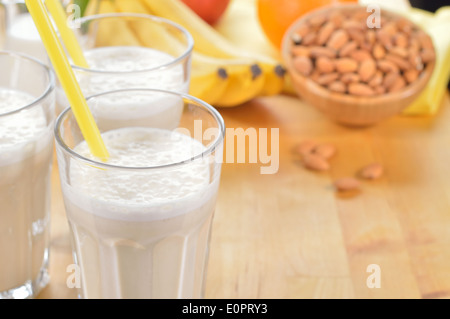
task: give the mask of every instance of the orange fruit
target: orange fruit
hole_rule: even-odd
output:
[[[283,37],[288,28],[296,19],[309,12],[324,6],[339,2],[358,2],[358,0],[280,0],[257,0],[257,13],[260,24],[267,38],[280,50]]]

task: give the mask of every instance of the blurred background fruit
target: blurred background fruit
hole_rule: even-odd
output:
[[[263,30],[266,35],[276,48],[280,49],[283,36],[289,27],[296,19],[309,12],[320,7],[340,2],[350,2],[357,3],[359,0],[257,0],[257,9],[259,21]]]
[[[222,17],[226,10],[231,0],[181,0],[186,4],[204,20],[211,25],[216,24],[218,20]]]

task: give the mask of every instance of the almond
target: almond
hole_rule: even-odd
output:
[[[408,59],[409,62],[414,69],[418,71],[422,71],[424,67],[424,65],[421,57],[419,54],[415,55],[411,53]]]
[[[367,82],[375,75],[377,68],[376,62],[372,59],[368,59],[361,62],[358,72],[358,73],[362,82]]]
[[[322,57],[320,56],[331,58],[335,58],[337,54],[336,51],[330,48],[318,46],[314,46],[310,48],[310,55],[315,58]]]
[[[328,85],[328,89],[333,92],[340,93],[346,93],[347,89],[346,85],[341,81],[334,81]]]
[[[363,25],[357,21],[353,20],[345,20],[342,24],[342,28],[348,31],[351,29],[355,30],[364,31],[364,25]]]
[[[400,31],[409,36],[410,35],[413,28],[413,24],[407,19],[405,18],[401,18],[397,20],[397,27]]]
[[[372,86],[370,87],[375,88],[381,85],[382,85],[383,81],[383,73],[379,70],[378,69],[372,79],[368,82],[369,86]]]
[[[390,90],[390,89],[394,84],[397,80],[397,79],[401,77],[399,73],[393,72],[389,72],[384,78],[383,85],[386,89]]]
[[[433,50],[435,48],[431,39],[424,31],[420,30],[416,33],[416,36],[420,44],[422,49],[429,49]]]
[[[354,41],[350,41],[341,48],[339,52],[339,56],[342,57],[347,57],[354,51],[358,48],[358,43]]]
[[[347,32],[341,29],[338,30],[333,32],[328,42],[327,43],[327,47],[328,47],[337,51],[338,50],[342,48],[349,40],[349,36]]]
[[[327,160],[331,159],[336,153],[336,148],[334,145],[328,144],[318,144],[313,150],[313,154],[317,155]]]
[[[348,29],[347,31],[351,40],[352,40],[359,44],[363,43],[365,39],[364,34],[361,30],[353,29]]]
[[[393,46],[391,35],[384,29],[381,29],[376,32],[377,37],[378,41],[388,50]]]
[[[399,58],[404,58],[408,57],[409,53],[407,49],[402,47],[396,47],[398,46],[391,48],[392,49],[388,52],[401,57]]]
[[[421,48],[420,44],[417,38],[410,38],[410,42],[408,48],[411,56],[412,55],[417,55]]]
[[[352,177],[347,177],[336,180],[334,183],[334,186],[338,192],[345,192],[359,190],[361,185],[360,186],[360,182],[356,179]]]
[[[365,39],[368,44],[373,45],[375,43],[376,39],[376,34],[374,30],[371,30],[367,31],[365,35]]]
[[[353,72],[357,70],[358,68],[358,62],[353,59],[347,58],[339,58],[341,59],[337,59],[335,63],[336,69],[338,72],[343,73]]]
[[[408,83],[412,83],[417,79],[419,75],[419,71],[415,69],[410,69],[405,72],[404,75],[405,78]]]
[[[327,16],[324,14],[319,14],[321,15],[316,15],[310,18],[309,21],[310,25],[314,27],[318,27],[325,23],[327,19]]]
[[[308,47],[300,45],[296,45],[291,48],[291,54],[294,56],[302,56],[309,57],[310,55],[310,50]]]
[[[381,164],[377,163],[373,163],[371,164],[366,166],[361,169],[359,173],[359,176],[364,179],[372,180],[379,179],[384,173],[384,168]]]
[[[329,20],[330,21],[338,28],[342,27],[342,26],[345,21],[345,17],[338,11],[334,11],[330,13]]]
[[[385,57],[386,51],[384,47],[381,44],[377,43],[373,46],[372,53],[373,57],[378,60],[379,59],[381,59]]]
[[[365,84],[357,83],[350,83],[349,86],[349,92],[354,95],[359,96],[371,96],[375,95],[375,91],[369,86]]]
[[[406,48],[408,45],[409,41],[406,35],[402,33],[399,33],[394,36],[394,42],[396,46],[402,48]]]
[[[398,33],[398,29],[397,25],[394,21],[390,21],[383,26],[382,30],[387,34],[392,37],[396,35]]]
[[[304,23],[306,24],[302,24],[292,33],[298,35],[302,37],[303,37],[312,31],[309,25],[309,24]]]
[[[325,57],[321,56],[323,57],[319,57],[316,61],[316,67],[319,72],[324,73],[330,73],[334,71],[335,70],[335,66],[334,61],[329,58]]]
[[[310,170],[319,171],[327,171],[330,169],[330,165],[326,160],[319,156],[314,154],[306,154],[303,158],[303,163],[306,168]]]
[[[303,45],[308,46],[314,44],[317,38],[317,37],[316,33],[311,32],[313,33],[309,33],[302,38],[301,43]]]
[[[311,140],[306,140],[299,144],[296,148],[296,152],[302,156],[309,155],[307,154],[312,154],[314,150],[317,146],[317,143]]]
[[[423,63],[428,63],[434,60],[435,58],[435,53],[433,49],[428,49],[426,48],[421,51],[420,56],[422,60]]]
[[[398,66],[400,70],[407,70],[412,67],[411,66],[411,65],[407,60],[400,57],[394,54],[392,54],[388,53],[385,58],[387,60],[392,62]]]
[[[406,86],[406,82],[404,78],[400,76],[399,76],[389,88],[389,92],[397,92],[404,88]]]
[[[321,28],[318,33],[317,42],[317,44],[322,45],[324,45],[328,40],[336,28],[335,24],[332,22],[326,22]]]
[[[345,73],[341,76],[340,80],[345,84],[355,83],[360,81],[359,75],[355,73]]]
[[[378,95],[382,95],[386,93],[386,88],[385,90],[384,86],[376,86],[374,89],[376,94]]]
[[[318,84],[323,85],[327,85],[335,81],[339,78],[339,74],[337,73],[327,73],[329,74],[324,74],[319,76],[316,81]]]
[[[371,53],[365,50],[354,50],[350,55],[351,58],[358,62],[361,62],[368,59],[372,59],[372,57]]]
[[[310,75],[313,69],[313,64],[310,58],[309,58],[305,56],[297,56],[299,57],[295,57],[293,61],[294,68],[301,74],[305,76],[306,76]]]
[[[388,60],[383,59],[378,61],[377,60],[377,65],[380,70],[386,73],[394,72],[395,73],[399,73],[400,71],[397,65],[394,63]]]

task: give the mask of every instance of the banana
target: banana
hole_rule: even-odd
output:
[[[258,54],[262,53],[266,56],[271,57],[275,61],[268,63],[265,61],[259,62],[265,76],[265,83],[262,90],[259,95],[262,96],[270,96],[279,94],[284,89],[285,85],[286,71],[281,62],[281,55],[270,42],[264,33],[259,23],[257,15],[257,0],[233,0],[230,4],[225,14],[214,27],[219,33],[236,46],[244,50]]]
[[[284,79],[283,68],[277,60],[269,56],[242,50],[201,19],[179,0],[113,0],[102,0],[102,5],[99,9],[101,13],[108,12],[130,12],[156,15],[175,22],[186,27],[193,37],[195,43],[192,58],[192,65],[190,87],[190,94],[199,98],[212,105],[219,107],[230,107],[242,104],[258,96],[278,94],[282,90]],[[178,40],[170,40],[174,38],[166,35],[168,31],[157,25],[143,25],[128,22],[120,26],[120,30],[116,27],[103,37],[109,41],[121,41],[125,38],[134,45],[150,46],[151,43],[157,43],[164,46],[164,51],[182,46]]]
[[[114,20],[105,20],[98,24],[98,29],[93,27],[93,32],[97,32],[96,40],[96,46],[103,46],[107,45],[111,46],[118,45],[133,45],[137,46],[140,45],[140,41],[131,30],[127,26],[126,22],[116,19]],[[102,0],[99,5],[97,9],[99,13],[113,13],[117,11],[114,4],[111,0]],[[95,3],[97,1],[90,1],[91,3]]]
[[[180,52],[184,52],[186,47],[179,41],[175,37],[168,35],[169,31],[164,26],[157,23],[152,23],[142,20],[137,20],[133,21],[128,21],[128,26],[139,40],[143,46],[151,47],[157,49],[161,49],[166,52],[175,56],[178,56]],[[149,14],[147,9],[140,0],[114,0],[115,7],[117,12],[128,12],[142,14]]]
[[[194,39],[196,51],[205,55],[218,58],[233,58],[239,56],[236,51],[234,46],[232,45],[209,25],[197,15],[186,5],[182,1],[176,0],[141,0],[147,7],[151,14],[166,18],[182,26],[187,29]]]
[[[192,62],[191,88],[190,93],[211,104],[218,107],[229,107],[239,105],[253,99],[261,90],[265,80],[265,76],[262,72],[260,65],[256,61],[247,59],[223,59],[215,58],[194,52]],[[196,87],[200,83],[209,81],[213,84],[208,84],[204,83],[202,87],[208,87],[201,94]],[[217,74],[220,75],[221,81],[217,82]]]
[[[272,64],[261,63],[261,67],[265,76],[265,80],[264,85],[259,95],[262,96],[273,96],[281,93],[286,85],[286,72],[285,68],[280,65],[273,66]]]
[[[219,100],[225,93],[229,82],[228,79],[228,74],[225,68],[219,67],[215,69],[209,69],[204,72],[196,70],[195,66],[193,66],[193,72],[195,75],[191,77],[190,85],[190,89],[189,93],[194,96],[212,105],[216,104]]]
[[[218,107],[231,107],[239,105],[249,101],[259,95],[264,85],[265,79],[264,75],[258,64],[254,64],[250,65],[228,65],[228,76],[229,78],[225,93],[214,105]]]
[[[212,27],[236,47],[257,54],[262,54],[278,61],[282,59],[281,54],[271,43],[266,36],[260,24],[257,12],[257,0],[232,0],[229,5],[225,13],[217,23]]]
[[[258,52],[248,50],[248,48],[243,49],[232,42],[215,29],[205,22],[180,0],[141,0],[147,7],[151,13],[171,20],[183,26],[190,32],[194,39],[195,43],[194,51],[217,58],[233,59],[237,58],[241,59],[245,58],[258,63],[262,70],[264,75],[265,82],[260,91],[255,93],[253,97],[278,94],[283,90],[285,78],[285,73],[284,68],[278,59],[273,56],[277,55],[272,51],[272,54],[261,54]],[[243,6],[237,7],[245,16],[255,18],[255,12],[249,12],[256,9],[254,0],[238,0],[231,4],[237,6],[239,2],[248,2]],[[236,38],[244,34],[240,25],[235,27],[229,26],[225,28],[222,23],[222,30],[226,29],[229,35]],[[256,20],[253,20],[253,30],[258,27]],[[246,32],[246,39],[251,39],[251,32]],[[254,92],[254,90],[250,90],[241,96],[248,96],[248,92]],[[229,21],[228,25],[233,25],[233,21]],[[258,33],[261,38],[261,30],[257,30]],[[255,86],[260,86],[260,79]],[[231,105],[228,103],[220,103],[223,105]],[[245,83],[252,83],[250,80]],[[242,100],[240,97],[235,100]]]

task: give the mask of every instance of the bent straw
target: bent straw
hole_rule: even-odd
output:
[[[45,4],[54,20],[58,29],[61,34],[62,39],[67,49],[75,64],[76,65],[84,68],[88,68],[88,64],[85,58],[82,50],[77,40],[73,31],[68,27],[67,22],[67,17],[63,7],[60,0],[45,0]]]
[[[73,113],[83,135],[93,155],[105,162],[109,157],[109,155],[96,124],[81,90],[74,73],[70,65],[67,57],[52,25],[48,14],[42,1],[40,0],[25,0],[28,10],[34,21],[55,70],[72,108]]]

